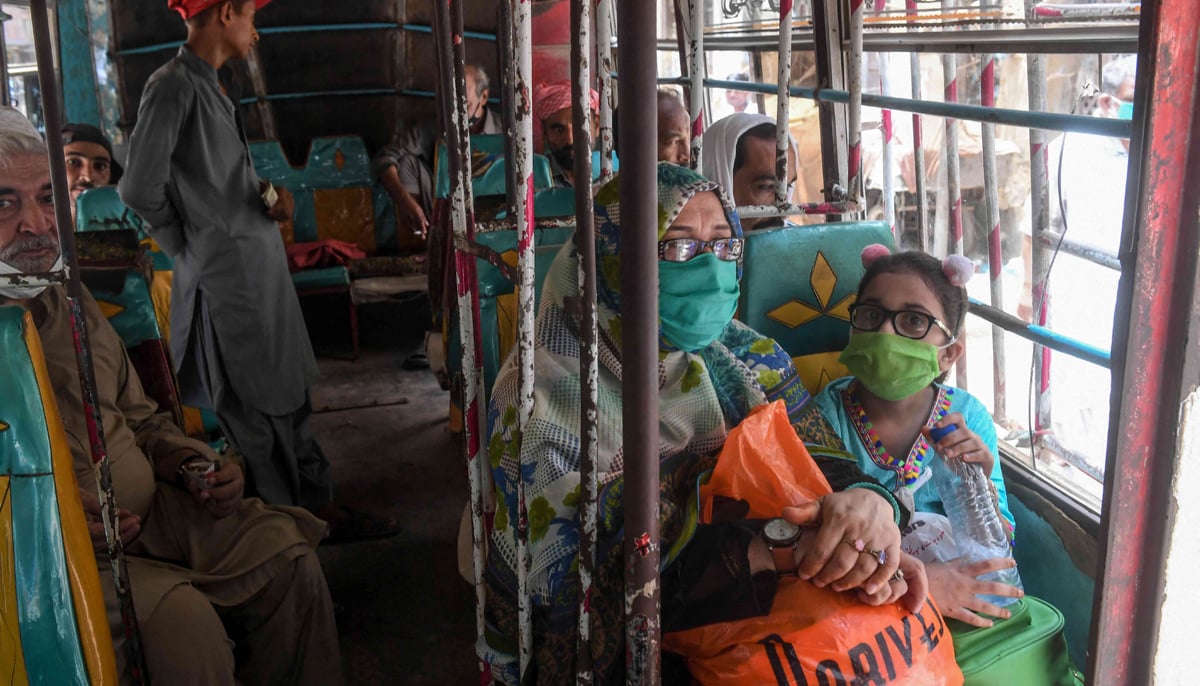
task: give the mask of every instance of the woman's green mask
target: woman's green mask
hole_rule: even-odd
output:
[[[730,322],[735,312],[740,291],[738,283],[737,262],[720,260],[713,253],[703,253],[686,262],[659,261],[659,315],[662,337],[671,347],[688,352],[701,350],[713,342]]]
[[[897,335],[877,332],[860,332],[850,337],[849,343],[838,360],[874,394],[886,400],[896,401],[914,394],[932,383],[941,373],[938,358],[939,348],[931,344]]]

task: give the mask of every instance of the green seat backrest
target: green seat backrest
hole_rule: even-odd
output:
[[[89,675],[86,649],[97,642],[80,640],[80,630],[108,632],[107,624],[88,628],[82,621],[93,599],[102,619],[104,614],[92,552],[75,545],[82,539],[71,534],[86,526],[79,506],[59,497],[78,498],[65,436],[44,367],[31,317],[21,307],[0,305],[0,389],[0,485],[0,575],[0,655],[8,658],[4,670],[19,683],[28,683],[83,684],[102,681],[105,675]],[[111,654],[111,638],[106,645]]]
[[[147,280],[135,269],[131,268],[125,271],[123,284],[121,290],[103,290],[99,288],[89,288],[110,323],[121,338],[127,348],[133,348],[146,341],[162,339],[163,335],[159,327]],[[86,282],[90,281],[85,267],[83,277]]]
[[[479,284],[482,350],[485,388],[490,391],[507,351],[513,346],[516,323],[515,285],[495,266],[483,259],[476,259]],[[573,226],[535,230],[535,303],[540,300],[541,287],[546,273],[562,246],[573,234]],[[514,231],[482,233],[477,236],[477,242],[499,252],[509,264],[517,265],[517,239]],[[449,323],[448,367],[453,371],[461,369],[461,346],[456,319]]]
[[[293,242],[306,242],[327,239],[337,239],[356,244],[370,255],[395,253],[397,244],[395,214],[385,190],[373,182],[370,160],[363,140],[357,136],[337,136],[312,139],[305,166],[295,167],[290,164],[278,141],[256,141],[248,145],[257,174],[277,186],[286,187],[293,195],[295,206],[291,227]]]
[[[107,186],[87,190],[80,195],[76,202],[76,232],[89,232],[119,230],[130,230],[135,231],[140,241],[151,247],[149,251],[155,270],[168,271],[173,270],[173,260],[153,245],[144,229],[144,224],[140,217],[121,202],[116,186]]]
[[[852,222],[783,227],[747,233],[746,248],[738,319],[761,333],[773,338],[793,357],[805,385],[814,393],[828,381],[845,374],[845,370],[836,360],[849,338],[849,309],[864,271],[860,258],[861,248],[873,243],[893,246],[892,232],[884,222]]]
[[[505,195],[507,182],[505,156],[505,136],[497,134],[475,135],[470,138],[472,158],[472,194],[477,197]],[[447,198],[451,189],[448,150],[445,141],[438,140],[434,164],[435,198]],[[536,192],[552,186],[550,167],[547,159],[543,156],[534,154],[532,175]]]

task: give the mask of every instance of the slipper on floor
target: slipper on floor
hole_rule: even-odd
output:
[[[401,531],[397,521],[389,519],[384,519],[370,513],[349,508],[342,507],[351,517],[335,524],[331,523],[331,533],[323,542],[327,544],[337,544],[380,539],[395,535]]]
[[[427,357],[424,353],[418,352],[407,357],[402,364],[402,368],[406,370],[414,370],[429,369],[429,363]]]

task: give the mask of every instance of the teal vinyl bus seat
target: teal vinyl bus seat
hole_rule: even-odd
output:
[[[117,678],[112,641],[99,576],[74,473],[74,462],[42,355],[40,341],[30,313],[19,306],[0,306],[0,411],[0,537],[0,661],[11,683],[82,684],[116,684]]]
[[[163,409],[169,412],[180,427],[186,428],[178,387],[167,343],[160,327],[151,292],[151,285],[144,248],[133,230],[78,233],[78,249],[81,279],[92,294],[102,312],[122,339],[146,393]]]
[[[747,232],[738,318],[753,329],[776,340],[792,357],[802,380],[811,393],[816,394],[826,383],[849,373],[837,360],[849,339],[849,309],[864,271],[860,257],[861,250],[869,244],[880,243],[891,248],[894,244],[890,229],[885,222],[866,221],[785,227]]]
[[[101,231],[128,230],[136,232],[139,241],[146,245],[155,271],[172,271],[174,261],[162,251],[148,234],[141,218],[122,202],[115,185],[90,189],[83,192],[76,201],[76,231],[82,233]]]
[[[484,386],[489,392],[501,366],[516,341],[518,304],[515,284],[498,268],[485,259],[477,258],[476,263],[478,275],[482,348],[480,352],[484,374]],[[557,227],[534,230],[535,270],[535,311],[540,298],[541,286],[552,262],[564,243],[573,235],[574,227]],[[505,263],[515,268],[518,262],[517,237],[513,230],[478,234],[477,242],[499,253]],[[448,366],[456,373],[461,367],[461,342],[456,322],[451,321]]]

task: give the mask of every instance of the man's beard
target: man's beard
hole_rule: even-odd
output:
[[[561,148],[553,149],[550,152],[551,155],[563,170],[573,173],[574,162],[573,145],[568,145]]]
[[[53,235],[45,235],[23,239],[19,238],[0,251],[0,262],[4,262],[22,272],[27,273],[35,273],[47,271],[57,259],[58,255],[54,254],[50,258],[25,256],[21,253],[44,249],[58,249],[59,245],[57,237]],[[49,259],[49,264],[43,263]]]

